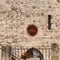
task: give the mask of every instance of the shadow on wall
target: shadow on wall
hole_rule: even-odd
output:
[[[54,43],[52,44],[51,45],[52,52],[53,51],[59,50],[59,45],[57,43]]]

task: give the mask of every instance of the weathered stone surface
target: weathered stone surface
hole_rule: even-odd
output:
[[[59,14],[60,8],[60,3],[57,2],[57,0],[26,0],[28,1],[24,0],[0,0],[0,43],[1,41],[3,45],[4,41],[5,43],[9,42],[13,43],[17,43],[23,46],[28,46],[26,45],[31,46],[39,46],[46,45],[46,42],[48,46],[49,45],[54,42],[55,43],[56,43],[60,44],[60,12]],[[30,37],[27,32],[26,29],[29,24],[33,24],[37,26],[38,30],[37,36],[36,34],[34,37]],[[51,30],[48,30],[48,17],[49,13],[52,17],[52,21],[51,19],[52,25]]]

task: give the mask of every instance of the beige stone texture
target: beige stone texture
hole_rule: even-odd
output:
[[[50,47],[51,43],[55,43],[60,44],[60,12],[59,14],[60,8],[60,3],[58,2],[56,1],[58,0],[0,0],[0,41],[3,45],[5,43],[18,44],[20,46],[38,46],[49,45]],[[35,36],[31,37],[29,36],[26,30],[26,29],[29,24],[33,24],[37,26],[38,30],[38,32]],[[52,26],[51,30],[48,30],[48,17],[49,13],[52,17],[51,22],[52,20]]]

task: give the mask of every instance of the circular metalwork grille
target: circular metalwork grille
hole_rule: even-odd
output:
[[[28,31],[29,35],[33,36],[37,34],[38,30],[36,26],[34,25],[29,25],[27,28],[27,33]]]

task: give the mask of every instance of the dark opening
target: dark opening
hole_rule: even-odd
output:
[[[57,0],[57,2],[60,2],[60,0]]]
[[[37,49],[35,48],[31,48],[29,49],[25,52],[29,53],[34,57],[35,56],[39,58],[41,59],[39,60],[45,60],[43,58],[43,54]],[[34,55],[34,53],[35,53],[35,54]]]
[[[51,15],[48,15],[48,28],[50,31],[51,27]]]

